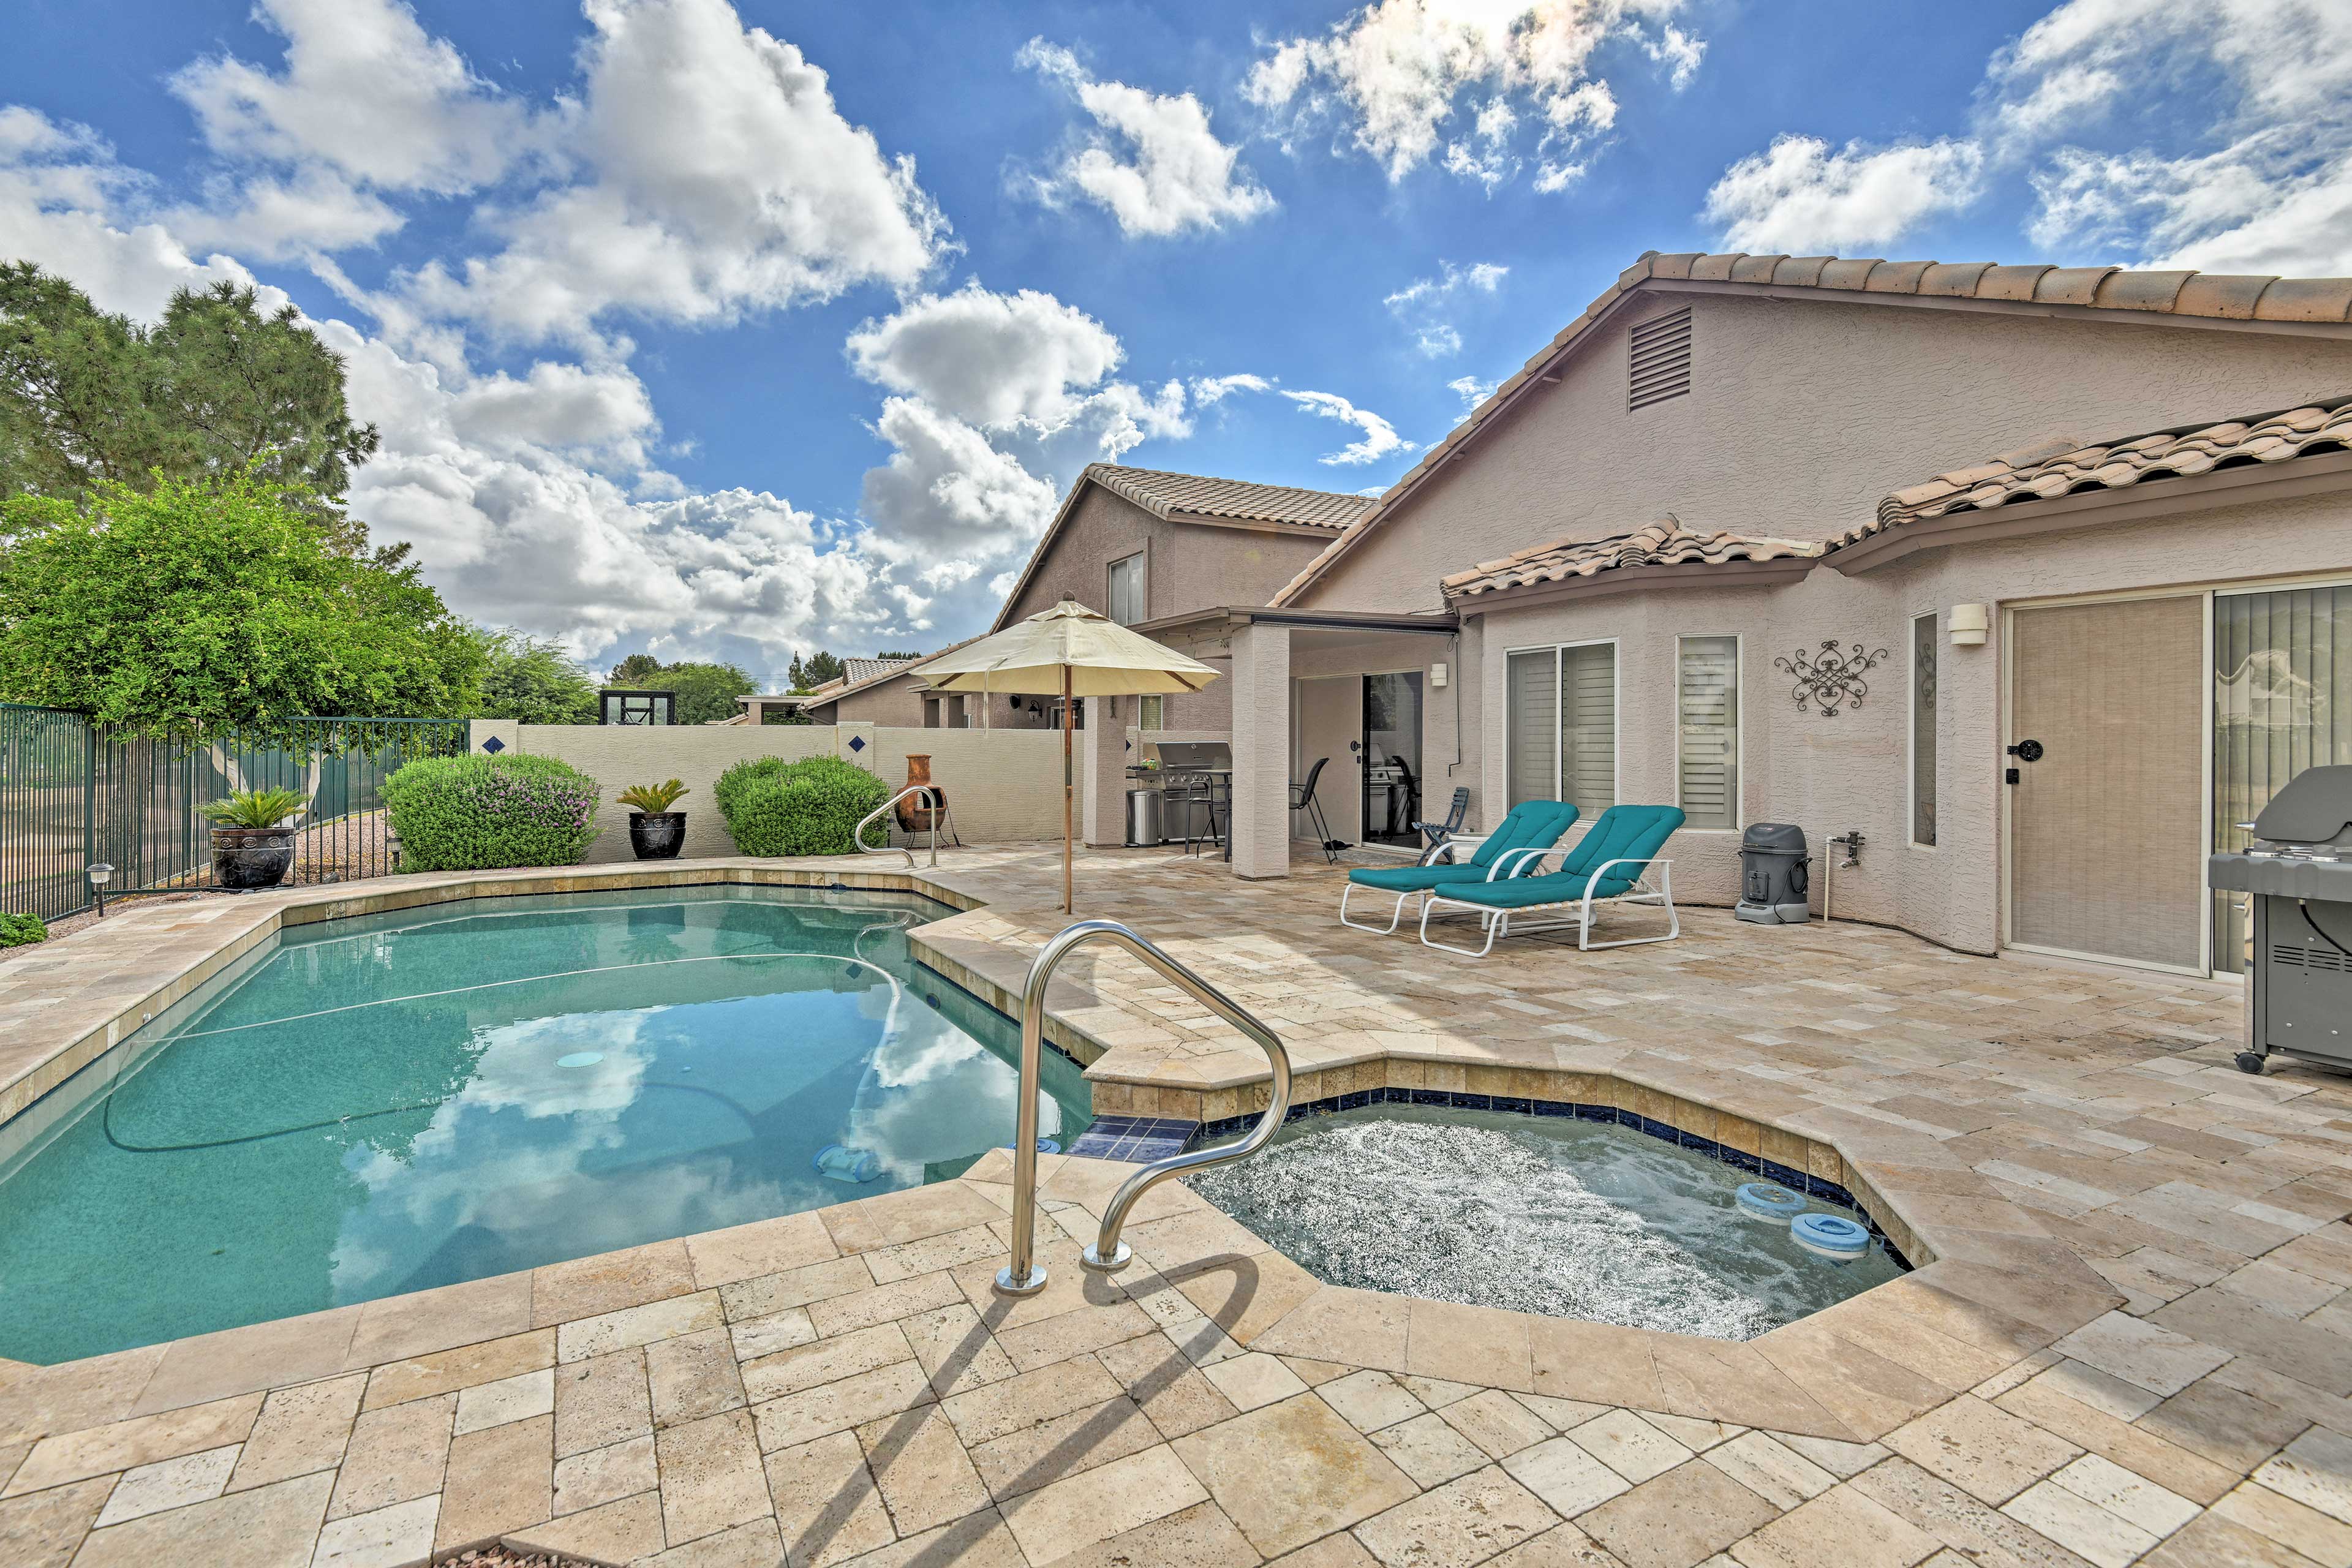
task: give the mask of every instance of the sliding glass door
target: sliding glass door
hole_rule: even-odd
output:
[[[1533,799],[1561,799],[1574,803],[1587,821],[1616,802],[1617,700],[1616,644],[1600,642],[1512,652],[1507,657],[1507,770],[1509,804]]]
[[[2352,584],[2249,593],[2216,593],[2213,602],[2212,821],[2214,848],[2222,852],[2242,848],[2249,836],[2235,825],[2252,820],[2281,786],[2309,766],[2352,763]],[[2213,894],[2213,967],[2222,973],[2243,973],[2250,933],[2243,894],[2222,891]]]

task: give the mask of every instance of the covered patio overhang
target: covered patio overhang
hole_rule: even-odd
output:
[[[1424,809],[1429,733],[1445,736],[1434,776],[1442,782],[1459,750],[1454,697],[1461,689],[1454,645],[1461,619],[1451,612],[1318,611],[1256,606],[1218,606],[1139,624],[1136,631],[1222,669],[1232,681],[1232,866],[1236,875],[1253,879],[1286,876],[1294,851],[1328,837],[1349,843],[1400,837]],[[1316,784],[1316,810],[1293,812],[1291,784],[1305,783],[1318,760],[1326,763]]]

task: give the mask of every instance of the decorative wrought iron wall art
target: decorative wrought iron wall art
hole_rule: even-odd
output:
[[[1776,658],[1774,666],[1793,676],[1792,696],[1800,713],[1817,709],[1823,718],[1834,718],[1845,708],[1860,709],[1869,690],[1864,675],[1889,654],[1884,647],[1871,652],[1859,641],[1841,654],[1836,637],[1823,639],[1818,650],[1799,648],[1793,655]]]

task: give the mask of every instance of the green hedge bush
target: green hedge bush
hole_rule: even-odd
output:
[[[44,921],[31,913],[16,914],[0,912],[0,948],[27,945],[47,940],[49,933]]]
[[[593,819],[601,794],[597,781],[553,757],[513,754],[417,759],[405,763],[386,779],[382,789],[393,827],[400,837],[402,871],[429,871],[578,864],[595,836]]]
[[[856,850],[852,837],[857,823],[888,797],[891,789],[881,778],[839,758],[820,756],[790,763],[773,756],[740,763],[721,774],[714,788],[715,800],[740,852],[749,855],[783,857],[850,854]],[[887,818],[867,829],[866,843],[877,848],[887,845]]]

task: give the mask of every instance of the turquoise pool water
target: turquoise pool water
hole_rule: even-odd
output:
[[[135,1036],[0,1135],[0,1358],[47,1363],[469,1279],[872,1195],[951,1176],[1013,1135],[1018,1027],[910,960],[906,931],[953,911],[912,895],[733,888],[488,900],[320,924],[287,934]],[[1075,1066],[1049,1052],[1040,1131],[1067,1142],[1087,1123],[1087,1093]],[[820,1174],[818,1156],[838,1145],[831,1163],[864,1182]]]

